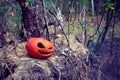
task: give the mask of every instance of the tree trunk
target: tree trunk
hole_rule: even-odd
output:
[[[94,11],[94,0],[91,0],[92,11],[92,15],[93,17],[95,12]]]
[[[107,17],[105,26],[100,35],[98,38],[95,48],[94,52],[97,52],[100,48],[105,39],[110,26],[111,20],[112,22],[113,14],[113,10],[109,10],[107,13]]]
[[[24,32],[24,36],[27,40],[29,37],[39,37],[43,35],[43,19],[42,21],[43,18],[42,17],[44,12],[43,9],[42,2],[43,0],[38,1],[34,1],[34,3],[31,3],[26,0],[18,0],[21,7],[22,13],[22,15],[23,19],[22,17],[23,24],[24,28],[23,26]],[[28,6],[27,4],[28,2]]]

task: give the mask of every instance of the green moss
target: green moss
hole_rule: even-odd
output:
[[[68,26],[65,26],[64,29],[66,33],[68,33],[72,34],[75,35],[82,32],[82,28],[78,28],[80,27],[70,25],[69,27]],[[68,27],[69,29],[69,32],[68,31]]]
[[[115,33],[118,34],[120,34],[120,27],[116,27],[115,29]]]
[[[82,32],[82,27],[79,27],[70,25],[69,28],[69,33],[74,35],[79,34],[83,33]],[[89,36],[93,34],[94,32],[95,34],[95,28],[90,27],[86,27],[87,33]],[[68,32],[68,26],[65,26],[64,29],[67,34]]]
[[[96,29],[91,27],[87,27],[87,34],[90,35],[94,34]]]

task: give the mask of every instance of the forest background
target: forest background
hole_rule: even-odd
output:
[[[57,45],[59,40],[58,41],[55,39],[59,38],[64,39],[60,36],[64,36],[68,50],[68,51],[72,50],[71,45],[74,47],[74,43],[72,44],[70,43],[72,39],[70,38],[74,36],[73,42],[74,40],[86,47],[89,51],[89,57],[88,63],[92,66],[86,66],[90,68],[90,70],[97,70],[95,74],[94,75],[94,71],[93,72],[91,77],[87,71],[89,78],[91,78],[95,80],[100,80],[98,79],[104,80],[108,79],[109,80],[119,80],[120,78],[120,67],[119,60],[118,60],[120,56],[119,48],[120,44],[120,26],[119,28],[120,22],[120,5],[119,7],[120,1],[118,0],[0,0],[0,44],[1,53],[2,58],[4,53],[5,55],[6,53],[4,49],[5,48],[9,45],[13,45],[13,46],[17,47],[18,43],[25,42],[31,37],[42,37],[48,40],[53,42],[56,47],[64,46],[62,45],[64,44]],[[1,79],[3,79],[7,78],[9,74],[1,73]],[[2,68],[7,69],[4,66],[0,68]],[[109,60],[110,63],[106,64]],[[113,69],[112,71],[110,70]]]

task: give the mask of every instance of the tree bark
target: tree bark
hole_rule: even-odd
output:
[[[24,28],[23,26],[24,32],[24,36],[27,40],[29,37],[38,37],[42,36],[43,32],[43,22],[42,18],[43,14],[43,10],[42,1],[44,0],[34,1],[34,3],[32,3],[32,4],[27,1],[28,0],[18,0],[21,7],[22,13],[22,15],[23,19],[22,17],[23,24]],[[25,4],[30,3],[28,5]]]

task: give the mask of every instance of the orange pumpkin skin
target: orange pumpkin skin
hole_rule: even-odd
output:
[[[53,55],[54,53],[54,47],[52,43],[42,38],[31,38],[27,41],[26,45],[26,49],[29,55],[34,58],[43,58],[44,59],[49,57]]]

